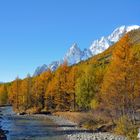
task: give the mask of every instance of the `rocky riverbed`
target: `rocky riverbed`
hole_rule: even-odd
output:
[[[77,124],[65,119],[61,117],[51,115],[47,115],[48,118],[52,120],[57,124],[63,127],[60,128],[63,129],[68,140],[127,140],[126,138],[122,136],[118,136],[110,133],[103,133],[90,131],[82,128],[79,128]]]
[[[38,140],[39,137],[39,140],[52,140],[50,139],[56,140],[60,139],[73,140],[126,140],[126,138],[122,136],[117,136],[113,134],[109,133],[103,133],[86,130],[86,129],[78,127],[78,125],[62,117],[53,115],[45,115],[41,114],[31,115],[22,115],[10,114],[9,116],[9,109],[6,109],[4,112],[8,113],[4,116],[1,116],[5,119],[0,123],[2,126],[0,130],[0,140],[6,140],[6,135],[8,140]],[[2,129],[10,131],[8,133],[8,134],[5,135],[5,131],[2,130]]]

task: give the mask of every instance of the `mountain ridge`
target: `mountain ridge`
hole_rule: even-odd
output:
[[[67,52],[61,60],[57,61],[53,61],[51,64],[47,65],[45,64],[41,66],[37,67],[37,68],[34,73],[33,76],[36,76],[42,73],[43,72],[47,71],[49,68],[51,71],[55,71],[63,62],[67,61],[68,65],[71,65],[76,64],[82,61],[86,60],[91,57],[100,53],[101,53],[117,42],[123,36],[130,31],[140,28],[140,26],[136,25],[126,26],[124,25],[117,28],[109,35],[105,37],[106,36],[103,36],[99,39],[93,41],[89,48],[84,48],[86,49],[82,50],[78,47],[77,43],[75,43],[69,48]]]

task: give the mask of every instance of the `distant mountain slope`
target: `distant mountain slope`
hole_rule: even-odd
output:
[[[136,25],[132,25],[134,26],[122,26],[118,28],[115,29],[109,36],[105,37],[101,37],[100,39],[93,41],[93,42],[89,48],[85,49],[82,51],[75,42],[64,56],[62,60],[58,61],[55,61],[48,65],[48,66],[45,64],[37,68],[34,73],[34,76],[36,76],[40,74],[48,69],[49,69],[53,71],[57,69],[59,65],[65,61],[67,61],[69,65],[71,65],[79,63],[80,61],[87,60],[87,59],[92,57],[93,56],[103,52],[104,51],[114,44],[124,35],[130,31],[140,28],[140,26]]]
[[[49,69],[53,71],[57,69],[60,64],[60,62],[59,61],[55,61],[53,62],[47,66],[46,64],[45,64],[41,66],[37,67],[33,75],[34,76],[40,75],[42,73],[48,70]]]

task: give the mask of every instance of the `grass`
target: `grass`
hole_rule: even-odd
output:
[[[91,112],[56,112],[52,114],[55,114],[53,115],[60,116],[77,124],[78,124],[79,127],[85,128],[89,130],[99,131],[103,131],[103,132],[107,131],[111,131],[112,127],[112,124],[106,120],[105,119],[107,118],[99,116],[102,114],[99,115],[99,112],[98,114],[94,114]]]

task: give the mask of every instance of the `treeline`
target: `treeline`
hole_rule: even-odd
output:
[[[40,112],[41,110],[52,111],[68,111],[86,110],[90,109],[91,105],[91,101],[97,96],[97,92],[99,92],[100,86],[99,86],[102,80],[103,76],[103,70],[100,68],[94,68],[94,66],[90,65],[85,68],[79,68],[79,66],[76,66],[70,67],[66,64],[68,63],[63,63],[54,73],[49,70],[36,77],[32,77],[29,75],[23,80],[22,80],[17,77],[15,81],[13,82],[9,88],[9,94],[8,92],[9,101],[13,106],[15,110],[20,112],[25,111],[35,111]]]
[[[113,51],[112,50],[110,54],[110,49],[105,52],[86,61],[70,67],[65,63],[60,66],[54,73],[49,70],[36,77],[32,77],[29,75],[24,79],[22,80],[18,78],[5,88],[5,86],[1,86],[0,94],[5,92],[1,92],[1,90],[6,92],[4,98],[8,96],[8,102],[12,104],[15,110],[19,112],[39,112],[44,110],[47,111],[72,111],[99,110],[104,112],[113,119],[119,118],[119,117],[124,115],[128,115],[135,124],[136,118],[136,112],[139,107],[140,99],[140,30],[134,31],[124,36],[118,43],[111,47]],[[3,101],[6,99],[2,99]]]

